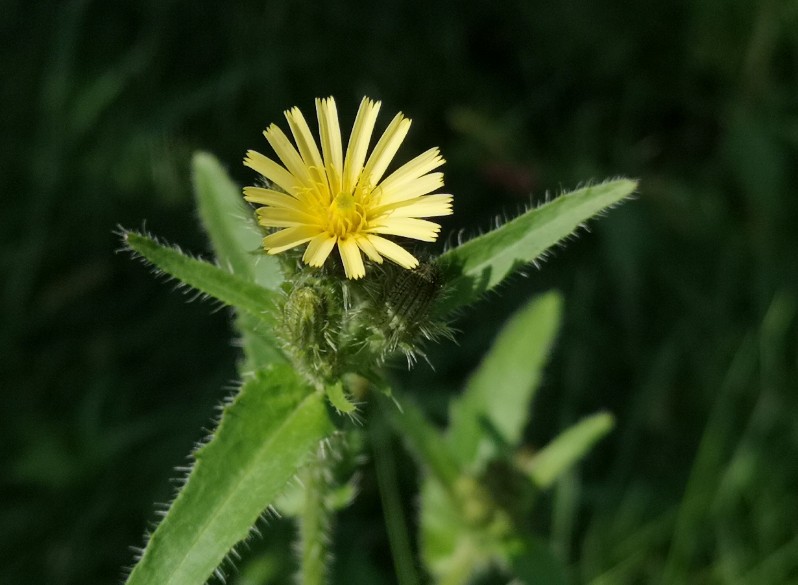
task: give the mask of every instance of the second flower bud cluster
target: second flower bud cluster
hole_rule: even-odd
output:
[[[284,284],[284,301],[282,305],[280,333],[283,349],[303,376],[316,387],[323,387],[335,383],[347,374],[354,373],[374,380],[374,372],[395,354],[404,354],[410,367],[423,354],[423,341],[451,336],[451,331],[435,314],[435,306],[443,292],[443,279],[435,262],[421,262],[418,268],[411,270],[391,265],[379,266],[361,281],[342,280],[335,270],[299,268]]]

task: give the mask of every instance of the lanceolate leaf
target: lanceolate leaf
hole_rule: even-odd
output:
[[[130,249],[153,264],[159,269],[188,285],[225,303],[268,320],[272,312],[274,304],[279,297],[277,292],[272,291],[217,267],[207,262],[190,257],[175,248],[161,245],[155,240],[144,235],[133,232],[124,232],[123,236],[126,244]]]
[[[246,537],[259,516],[275,499],[309,454],[332,429],[322,393],[311,391],[287,365],[266,367],[244,384],[238,396],[224,411],[220,425],[211,441],[196,453],[196,463],[185,485],[162,522],[151,537],[142,557],[129,577],[127,585],[202,585],[219,565],[234,545]]]
[[[538,259],[543,252],[568,236],[587,220],[633,193],[637,186],[636,181],[621,179],[590,186],[565,194],[550,202],[526,213],[500,227],[451,250],[442,255],[440,259],[452,291],[442,303],[441,310],[445,312],[475,301],[480,295],[496,286],[513,271]]]
[[[582,420],[570,427],[555,438],[530,461],[525,470],[534,483],[541,489],[549,487],[560,475],[577,462],[602,438],[611,431],[614,425],[614,418],[608,413],[597,413]]]
[[[463,467],[477,471],[504,446],[509,449],[518,445],[531,412],[530,406],[559,326],[562,302],[559,294],[551,292],[534,299],[516,313],[500,332],[491,349],[469,380],[462,396],[452,402],[448,440],[451,449]]]
[[[244,203],[241,190],[230,178],[220,163],[212,154],[196,152],[192,161],[194,189],[200,218],[209,237],[219,266],[247,281],[254,282],[266,288],[275,289],[283,280],[276,257],[264,254],[261,247],[262,234],[257,227],[252,210]],[[262,319],[245,313],[238,313],[235,323],[241,335],[245,360],[240,366],[244,373],[271,363],[285,361],[271,331],[264,326]]]
[[[241,190],[229,177],[220,163],[213,155],[198,151],[193,158],[192,164],[194,188],[201,220],[210,239],[219,265],[231,272],[265,287],[275,289],[282,281],[282,277],[277,259],[262,252],[261,241],[263,236],[258,229],[254,219],[254,213],[244,201]]]
[[[262,316],[256,316],[250,313],[239,311],[236,316],[235,325],[241,336],[240,344],[245,357],[239,365],[239,371],[245,375],[257,369],[273,363],[287,363],[287,359],[274,335],[271,324],[263,320]]]

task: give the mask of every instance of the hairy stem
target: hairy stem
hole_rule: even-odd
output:
[[[299,476],[304,486],[304,501],[303,510],[298,518],[299,528],[299,538],[298,547],[300,567],[297,576],[298,583],[302,585],[322,585],[327,582],[328,568],[330,554],[328,549],[331,520],[331,513],[325,500],[332,480],[326,450],[327,445],[321,443],[305,468],[300,472]]]

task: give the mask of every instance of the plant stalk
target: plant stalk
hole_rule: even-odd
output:
[[[373,417],[370,430],[376,476],[385,518],[387,532],[393,559],[398,585],[418,585],[419,579],[415,566],[406,523],[402,508],[400,495],[398,490],[395,464],[386,417],[382,410],[386,404],[381,401],[374,401]]]
[[[300,566],[297,576],[297,582],[301,585],[324,585],[328,579],[328,567],[331,556],[329,551],[331,518],[332,514],[328,507],[325,497],[332,481],[324,443],[320,443],[315,452],[304,469],[300,472],[299,476],[304,486],[304,503],[302,512],[298,518],[299,537],[298,552]]]

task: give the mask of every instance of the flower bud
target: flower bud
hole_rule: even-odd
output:
[[[406,270],[398,273],[387,291],[385,304],[390,318],[389,324],[392,329],[413,329],[427,317],[430,307],[442,289],[442,280],[440,270],[435,264],[423,262],[414,270]]]
[[[284,329],[287,333],[288,341],[296,347],[311,347],[320,345],[324,339],[327,312],[326,301],[315,288],[307,286],[296,288],[291,292],[286,300],[283,311],[283,323]]]

